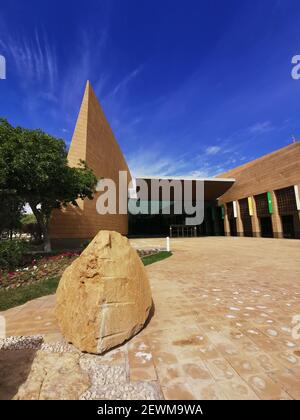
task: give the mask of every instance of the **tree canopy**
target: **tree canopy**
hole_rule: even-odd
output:
[[[11,236],[14,230],[20,229],[22,224],[21,220],[23,213],[24,201],[17,196],[15,191],[3,190],[0,189],[0,234],[5,230],[9,232]]]
[[[29,204],[42,230],[44,239],[44,247],[46,251],[51,250],[48,232],[48,227],[51,211],[55,208],[60,208],[70,203],[77,206],[76,199],[92,199],[97,180],[92,171],[86,165],[84,161],[80,161],[77,168],[68,166],[66,145],[63,140],[58,139],[39,130],[30,130],[10,125],[7,120],[0,119],[0,191],[14,191],[19,198]]]

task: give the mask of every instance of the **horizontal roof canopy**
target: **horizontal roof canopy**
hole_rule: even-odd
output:
[[[236,179],[230,178],[204,178],[182,177],[167,177],[169,176],[159,177],[155,176],[151,177],[138,177],[135,179],[141,179],[145,180],[148,184],[149,187],[151,180],[166,180],[170,181],[174,180],[185,181],[193,181],[193,191],[195,191],[194,185],[198,182],[204,182],[204,197],[206,201],[215,200],[223,195],[234,183]],[[193,198],[195,198],[194,195],[193,193]]]

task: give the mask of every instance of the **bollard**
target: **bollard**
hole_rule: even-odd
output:
[[[2,339],[6,338],[6,320],[4,316],[0,316],[0,339]]]
[[[167,247],[166,245],[167,252],[170,252],[170,238],[169,237],[165,238],[167,239]]]

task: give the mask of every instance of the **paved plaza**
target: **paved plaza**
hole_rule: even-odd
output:
[[[295,240],[221,237],[204,237],[200,238],[180,238],[171,240],[173,256],[165,260],[147,267],[152,290],[154,305],[152,317],[143,331],[127,343],[103,356],[93,356],[93,362],[100,367],[102,381],[96,394],[98,398],[233,399],[300,399],[300,341],[297,337],[297,325],[292,323],[294,317],[300,314],[300,242]],[[0,313],[7,318],[7,336],[45,335],[45,341],[50,344],[63,341],[53,314],[55,297],[49,296],[29,302],[23,306]],[[0,398],[12,398],[18,387],[26,378],[34,357],[26,352],[1,350],[0,355],[1,371]],[[138,248],[164,247],[164,239],[139,239],[130,241]],[[26,369],[22,369],[22,360]],[[97,386],[91,383],[91,388]],[[14,376],[14,369],[18,370]]]

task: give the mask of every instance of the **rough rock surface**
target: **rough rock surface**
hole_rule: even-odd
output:
[[[55,311],[62,333],[66,339],[82,351],[91,353],[100,354],[122,343],[140,331],[148,317],[152,304],[151,291],[145,269],[137,253],[131,246],[128,239],[116,232],[100,231],[91,243],[78,258],[65,271],[60,282],[56,296],[56,307]]]
[[[128,362],[128,345],[113,350],[103,355],[95,355],[82,353],[73,346],[66,343],[63,338],[55,341],[58,336],[49,335],[45,336],[9,337],[0,341],[0,400],[61,400],[65,399],[76,400],[158,400],[163,399],[158,380],[130,380],[130,368]]]
[[[87,391],[91,384],[89,375],[80,368],[79,364],[80,354],[70,353],[45,353],[39,350],[35,357],[28,377],[25,383],[21,385],[14,399],[21,400],[78,400],[81,394]]]

